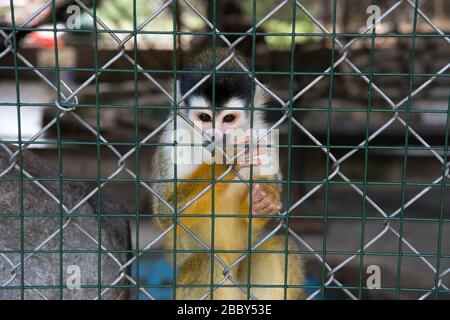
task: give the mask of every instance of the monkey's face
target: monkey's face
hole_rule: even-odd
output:
[[[199,107],[209,106],[205,98],[198,96],[194,96],[188,101],[193,108],[190,110],[189,115],[190,120],[199,128],[210,136],[214,136],[215,141],[223,140],[226,137],[234,136],[239,133],[236,131],[246,130],[249,122],[247,112],[243,110],[245,102],[238,98],[232,98],[225,102],[224,106],[214,112],[211,107],[199,109]]]
[[[185,71],[190,71],[180,75],[178,83],[178,97],[185,97],[183,103],[184,107],[182,111],[193,124],[203,132],[202,141],[210,150],[219,145],[224,146],[242,140],[242,136],[248,133],[252,123],[249,109],[253,105],[255,94],[252,85],[252,81],[248,74],[242,72],[241,67],[233,59],[229,59],[230,52],[226,50],[217,50],[215,57],[215,64],[212,63],[213,59],[212,52],[208,50],[199,55],[186,65]],[[211,77],[210,73],[220,65],[220,70]],[[194,139],[198,142],[196,132]],[[215,141],[211,144],[211,140]]]

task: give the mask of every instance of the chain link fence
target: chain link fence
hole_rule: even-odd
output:
[[[398,37],[406,37],[411,40],[410,63],[408,73],[409,89],[400,100],[396,101],[378,85],[370,65],[368,72],[362,70],[352,61],[351,50],[364,37],[372,40],[370,52],[373,57],[375,40],[383,36],[375,32],[374,24],[363,26],[358,34],[347,35],[336,32],[336,20],[323,22],[310,11],[304,1],[281,0],[259,20],[253,15],[253,26],[247,30],[243,30],[233,42],[215,26],[215,20],[200,12],[195,1],[183,0],[162,1],[160,7],[140,24],[136,23],[136,3],[129,2],[134,8],[134,29],[124,36],[124,31],[110,29],[96,14],[95,3],[92,9],[82,1],[74,0],[74,4],[90,15],[95,22],[93,31],[96,38],[100,31],[110,36],[117,45],[117,52],[108,62],[100,66],[94,57],[94,68],[89,78],[77,87],[73,87],[58,76],[56,80],[50,78],[19,52],[16,34],[21,30],[33,29],[29,24],[45,10],[54,10],[57,1],[48,1],[19,25],[14,22],[14,5],[10,6],[12,27],[0,27],[0,36],[4,45],[0,60],[13,55],[14,65],[1,68],[15,71],[17,103],[4,104],[19,114],[17,127],[20,136],[17,141],[0,141],[0,146],[9,155],[9,166],[0,169],[0,179],[5,183],[11,182],[11,173],[16,171],[19,178],[14,178],[21,184],[29,180],[47,195],[49,200],[56,203],[60,208],[61,224],[54,230],[48,230],[45,239],[33,249],[13,251],[5,247],[0,247],[0,258],[8,267],[7,281],[0,283],[0,291],[10,288],[31,289],[43,299],[47,299],[44,288],[64,288],[64,283],[41,287],[29,282],[25,276],[24,264],[29,259],[45,250],[48,243],[57,238],[69,227],[74,227],[98,248],[98,254],[103,254],[113,261],[117,269],[117,278],[106,284],[99,279],[97,299],[103,298],[108,291],[116,287],[135,288],[151,300],[156,298],[130,271],[131,264],[138,263],[143,254],[150,252],[176,227],[184,229],[204,249],[210,251],[212,256],[223,268],[223,279],[206,290],[203,299],[210,299],[211,293],[227,281],[234,283],[250,298],[254,298],[249,287],[233,277],[231,271],[252,252],[256,250],[278,232],[297,241],[302,250],[297,252],[315,259],[320,263],[322,278],[318,285],[303,285],[309,289],[308,299],[324,298],[326,288],[341,290],[349,299],[361,299],[363,289],[368,289],[361,280],[357,287],[345,285],[339,278],[337,272],[352,262],[362,259],[370,248],[388,236],[394,236],[398,245],[396,256],[401,257],[405,255],[418,258],[435,277],[428,289],[417,290],[420,299],[431,298],[439,293],[448,294],[450,290],[448,284],[450,268],[445,269],[440,261],[450,257],[440,251],[445,224],[449,222],[448,209],[444,207],[449,178],[448,141],[448,108],[440,113],[446,118],[445,141],[443,145],[431,145],[411,124],[409,120],[411,102],[415,96],[429,89],[438,78],[448,76],[450,61],[445,65],[439,67],[419,86],[413,86],[414,70],[414,41],[422,36],[416,32],[417,19],[422,19],[432,30],[432,36],[450,45],[450,36],[438,27],[420,8],[420,1],[406,0],[395,1],[375,20],[375,26],[381,23],[400,8],[407,6],[414,18],[411,26],[412,32]],[[205,23],[219,43],[229,48],[229,56],[223,61],[217,61],[216,69],[202,79],[194,88],[198,87],[206,81],[228,61],[234,60],[257,86],[261,87],[277,104],[282,114],[269,130],[276,129],[283,125],[298,129],[326,156],[327,162],[321,181],[308,181],[309,187],[299,199],[294,199],[280,214],[280,220],[264,237],[245,252],[233,263],[226,265],[217,254],[193,232],[181,223],[173,224],[148,243],[137,245],[127,260],[117,257],[118,252],[104,246],[98,235],[93,235],[71,217],[89,200],[99,196],[102,190],[119,176],[125,174],[136,183],[136,192],[146,192],[163,201],[162,197],[150,185],[151,181],[143,179],[130,163],[133,156],[140,161],[150,161],[138,156],[139,150],[164,129],[173,119],[169,118],[141,139],[136,139],[133,146],[126,152],[121,152],[101,134],[99,125],[94,126],[83,118],[83,113],[77,112],[80,92],[90,85],[98,85],[98,77],[120,59],[125,59],[135,75],[135,86],[137,86],[137,74],[141,75],[161,92],[171,102],[167,107],[175,109],[193,90],[181,97],[176,97],[154,77],[153,72],[137,62],[137,35],[162,13],[172,7],[173,25],[176,30],[177,20],[175,6],[178,1]],[[234,51],[244,39],[257,37],[257,29],[281,10],[287,8],[291,9],[294,32],[296,15],[301,14],[307,17],[321,33],[321,37],[331,42],[332,56],[328,67],[319,74],[310,74],[314,79],[295,93],[291,80],[289,99],[284,99],[273,89],[259,80],[254,71],[247,68]],[[107,148],[117,160],[117,169],[105,178],[100,176],[96,180],[97,186],[70,207],[62,200],[62,196],[51,191],[45,181],[34,176],[24,169],[23,162],[27,155],[25,151],[52,128],[59,132],[61,119],[71,117],[77,125],[88,131],[95,138],[98,148]],[[292,112],[293,105],[319,83],[328,81],[330,89],[328,113],[332,114],[334,74],[337,68],[344,65],[350,69],[355,81],[366,83],[369,94],[369,102],[366,112],[368,123],[372,112],[370,96],[376,96],[384,100],[390,107],[391,118],[375,130],[366,130],[364,139],[343,155],[336,156],[329,139],[320,140]],[[442,169],[440,174],[426,184],[412,198],[407,198],[404,190],[408,182],[406,174],[409,141],[406,137],[403,147],[404,157],[402,180],[402,205],[395,211],[385,211],[382,199],[372,198],[367,191],[367,179],[358,183],[347,175],[345,163],[357,153],[369,153],[370,143],[394,124],[399,124],[404,128],[406,136],[416,140],[432,156]],[[370,207],[380,215],[375,221],[380,228],[376,235],[366,239],[362,231],[361,238],[353,241],[360,243],[360,248],[335,265],[330,265],[327,260],[327,246],[318,249],[306,241],[304,236],[290,227],[289,222],[292,212],[321,190],[327,192],[329,185],[338,180],[353,190],[364,202],[360,220],[363,229],[366,223],[365,210]],[[52,106],[58,113],[30,138],[25,140],[20,137],[21,120],[20,84],[19,69],[33,72],[38,80],[55,92],[57,97]],[[441,193],[441,212],[438,219],[433,220],[439,230],[436,251],[432,254],[424,254],[403,233],[404,211],[433,189],[439,188]],[[130,42],[136,47],[134,56],[129,54],[124,48]],[[59,134],[54,146],[60,151],[65,147]],[[307,38],[315,35],[291,33],[292,43],[300,36]],[[325,224],[324,239],[325,244],[328,216],[325,208],[322,218]],[[55,72],[59,75],[58,46],[55,46],[56,65]],[[165,202],[171,212],[176,215],[179,211]],[[175,48],[179,34],[172,32]],[[332,1],[334,18],[338,1]],[[178,50],[173,50],[173,61],[177,61]],[[53,19],[53,32],[56,40],[56,21]],[[27,217],[23,208],[16,216]],[[212,184],[200,193],[199,197],[212,188]],[[175,66],[172,73],[175,79],[178,71]],[[362,270],[353,276],[361,278]],[[12,258],[20,252],[20,260]],[[291,184],[289,174],[285,183]],[[391,290],[402,291],[400,286]],[[139,227],[138,212],[135,219]],[[56,181],[62,182],[61,174]],[[97,119],[101,111],[97,108]],[[260,1],[253,1],[255,7]],[[97,51],[97,41],[93,44]],[[286,249],[285,254],[293,254]],[[368,166],[366,157],[365,172]]]

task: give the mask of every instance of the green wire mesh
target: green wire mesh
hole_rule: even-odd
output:
[[[161,239],[172,231],[181,228],[195,237],[191,230],[177,222],[147,243],[141,243],[140,228],[141,220],[152,215],[143,215],[142,195],[156,195],[150,185],[153,181],[141,173],[142,164],[151,162],[141,153],[144,148],[167,147],[152,141],[172,121],[176,130],[176,117],[169,118],[143,136],[140,130],[142,112],[172,111],[176,114],[181,110],[180,103],[185,97],[177,97],[175,79],[184,71],[179,69],[180,49],[179,38],[186,36],[211,36],[211,48],[228,47],[230,60],[235,60],[253,83],[253,91],[258,85],[272,100],[266,110],[278,114],[272,129],[285,126],[287,139],[278,146],[286,149],[287,158],[284,178],[281,182],[286,191],[285,208],[281,218],[259,243],[250,243],[236,263],[224,267],[224,279],[230,280],[251,299],[252,283],[240,284],[229,272],[244,258],[252,259],[250,253],[258,250],[259,246],[276,234],[284,234],[286,263],[289,254],[301,254],[320,264],[318,280],[297,285],[308,290],[308,299],[326,299],[329,292],[340,290],[347,299],[363,299],[368,289],[365,281],[367,260],[374,256],[396,257],[396,286],[383,286],[380,290],[395,293],[398,298],[404,292],[414,292],[419,299],[448,297],[449,290],[450,254],[443,251],[449,219],[446,203],[449,172],[448,148],[449,108],[433,110],[413,106],[414,97],[428,90],[436,80],[448,77],[449,62],[426,73],[415,69],[417,39],[437,39],[450,45],[450,36],[437,26],[420,7],[420,0],[393,0],[376,21],[377,25],[388,19],[401,7],[407,7],[412,14],[411,31],[403,34],[382,34],[373,24],[363,25],[358,33],[346,33],[338,28],[338,8],[342,1],[332,0],[330,21],[323,21],[307,7],[308,1],[278,0],[262,17],[258,17],[259,0],[244,1],[251,9],[252,28],[238,32],[220,32],[217,21],[219,1],[211,1],[210,13],[206,15],[197,8],[198,1],[180,0],[160,1],[160,7],[139,23],[137,1],[131,1],[133,30],[111,30],[97,13],[96,0],[90,8],[79,0],[72,1],[93,19],[93,28],[76,30],[58,27],[56,14],[57,0],[48,1],[20,24],[16,23],[14,2],[10,0],[11,26],[0,26],[0,36],[4,46],[0,55],[0,62],[7,56],[12,56],[13,65],[1,65],[0,70],[14,72],[16,102],[0,101],[4,105],[17,113],[17,140],[1,139],[0,146],[9,156],[9,166],[0,170],[0,183],[12,183],[8,174],[15,170],[18,174],[20,209],[15,215],[20,217],[20,245],[17,251],[0,246],[0,261],[8,272],[0,286],[0,290],[20,289],[22,299],[26,298],[25,291],[30,288],[45,300],[45,289],[58,289],[60,298],[64,298],[64,255],[67,251],[62,240],[66,228],[78,214],[77,210],[91,198],[96,197],[97,236],[89,236],[97,250],[71,250],[77,253],[89,252],[114,259],[119,275],[109,284],[102,279],[102,258],[98,259],[98,273],[96,298],[100,299],[112,288],[137,289],[131,298],[138,298],[140,293],[151,299],[156,299],[151,289],[157,287],[142,283],[139,276],[142,256],[149,253],[170,253],[172,265],[177,265],[177,249],[165,250],[156,248]],[[92,34],[94,52],[92,68],[63,67],[59,65],[59,46],[54,46],[55,67],[37,67],[20,53],[17,34],[26,31],[50,31],[57,45],[59,32]],[[133,142],[111,142],[101,134],[102,111],[125,106],[103,104],[100,98],[101,85],[100,76],[109,72],[133,73],[133,104],[126,107],[133,112]],[[109,217],[102,209],[102,189],[114,182],[134,183],[135,211],[130,214],[118,213],[131,219],[137,227],[134,235],[135,249],[121,251],[104,247],[102,240],[102,222]],[[28,216],[24,206],[24,183],[31,181],[59,206],[59,228],[52,231],[42,243],[32,250],[26,249],[24,221]],[[33,255],[45,252],[45,244],[54,239],[59,241],[58,283],[36,286],[26,280],[25,261]],[[257,71],[257,37],[290,38],[289,66],[287,70]],[[147,69],[139,54],[139,35],[172,36],[171,70]],[[64,177],[63,151],[71,145],[81,147],[95,146],[97,162],[97,177],[90,179]],[[409,42],[408,69],[401,72],[376,72],[377,42],[388,38]],[[24,170],[24,150],[41,144],[56,148],[58,176],[36,178]],[[333,117],[336,112],[359,112],[363,114],[364,139],[353,145],[333,144]],[[308,40],[318,38],[330,44],[330,54],[325,69],[319,72],[298,71],[295,66],[302,63],[297,54],[299,38]],[[393,154],[399,151],[402,157],[400,182],[370,181],[370,153],[378,150]],[[335,107],[336,94],[341,77],[349,77],[364,84],[367,91],[367,106],[357,108]],[[308,148],[324,154],[325,162],[320,178],[297,180],[293,175],[293,166],[298,160],[295,151]],[[356,250],[342,250],[328,249],[332,221],[357,221],[361,230],[360,237],[352,240]],[[424,152],[436,160],[441,169],[438,177],[427,183],[417,182],[409,178],[410,151]],[[56,93],[55,103],[28,103],[21,100],[21,76],[22,72],[32,72],[36,79]],[[21,108],[37,106],[53,108],[56,112],[32,138],[22,139]],[[437,232],[435,251],[424,253],[405,233],[405,222],[434,222]],[[360,209],[358,216],[330,214],[329,196],[335,185],[345,185],[360,198],[350,206]],[[409,288],[403,286],[402,276],[404,261],[412,257],[418,259],[434,277],[428,288]],[[440,133],[441,145],[431,144],[414,127],[414,116],[434,112],[445,119],[445,130]],[[409,217],[406,210],[433,190],[439,190],[439,218]],[[382,202],[370,194],[369,189],[373,185],[385,186],[392,185],[400,188],[400,207],[392,212],[384,210]],[[321,246],[312,245],[292,225],[294,219],[315,219],[323,222]],[[95,188],[73,206],[68,208],[64,202],[63,184],[67,181],[95,183]],[[407,89],[400,100],[395,100],[377,81],[383,77],[404,77],[408,79]],[[147,81],[171,102],[165,105],[148,105],[140,102],[140,81]],[[94,137],[95,141],[67,141],[64,137],[62,118],[69,118]],[[259,28],[282,10],[290,10],[290,32],[264,32]],[[182,31],[179,27],[179,4],[205,24],[209,30],[200,32]],[[319,137],[304,125],[299,112],[326,113],[325,134]],[[320,83],[327,86],[326,106],[297,106],[298,102]],[[397,144],[377,145],[370,143],[386,133],[393,123],[402,126],[404,140]],[[361,39],[369,40],[369,65],[365,70],[352,60],[352,51]],[[286,99],[259,78],[267,75],[289,77]],[[114,53],[106,63],[99,63],[99,37],[110,36],[116,47]],[[362,180],[354,179],[344,164],[357,153],[364,153]],[[147,26],[170,8],[173,31],[149,31]],[[310,215],[293,213],[320,192],[323,200],[321,212]],[[251,55],[248,69],[239,59],[234,51],[244,39],[251,39]],[[113,153],[118,167],[106,177],[102,175],[102,152],[106,149]],[[219,258],[214,248],[214,235],[212,231],[212,243],[203,243],[198,239],[202,252],[211,254],[211,276]],[[87,80],[74,86],[60,76],[62,72],[89,73]],[[31,22],[45,10],[51,10],[51,28],[39,27]],[[78,95],[89,86],[96,87],[93,104],[80,103]],[[341,279],[340,271],[355,261],[358,266],[350,282]],[[380,239],[392,237],[394,250],[389,252],[375,250]],[[300,18],[309,20],[317,32],[299,32],[296,25]],[[213,275],[203,298],[210,300],[221,283],[213,283]],[[380,113],[389,114],[385,122],[374,129],[371,125],[372,118]],[[172,268],[172,284],[159,286],[172,289],[172,298],[176,298],[176,268]],[[214,55],[214,68],[198,85],[222,72]],[[83,110],[93,109],[97,112],[94,123],[84,120]],[[54,194],[45,187],[47,181],[56,181],[59,185],[59,194]],[[306,187],[300,198],[294,198],[292,189],[298,184]],[[287,250],[288,239],[295,239],[301,250]],[[430,33],[420,33],[417,29],[419,19],[429,27]],[[55,139],[43,141],[39,139],[52,129],[56,131]],[[162,84],[156,76],[167,76],[173,79],[168,87]],[[297,75],[311,80],[299,88],[295,83]],[[122,59],[128,62],[128,68],[112,68],[113,64]],[[297,144],[295,135],[300,133],[308,139],[308,144]],[[380,225],[377,232],[368,235],[366,228],[374,223]],[[407,192],[412,186],[419,190],[411,197]],[[121,253],[130,255],[125,261],[115,257]],[[175,185],[182,180],[176,177],[166,181]],[[181,214],[174,203],[174,221]],[[56,79],[50,79],[45,71],[53,71]],[[14,262],[10,255],[20,254],[19,260]],[[377,108],[380,98],[387,108]],[[0,221],[11,214],[0,212]],[[367,5],[378,5],[379,1],[367,1]],[[285,294],[289,286],[286,277],[284,286]],[[90,233],[78,225],[78,229],[85,234]],[[340,257],[338,264],[330,256]],[[213,194],[216,180],[211,183]],[[132,44],[131,53],[125,47]],[[252,272],[248,262],[248,276]],[[289,272],[285,262],[285,276]],[[178,240],[173,231],[174,243]],[[249,186],[256,182],[250,179]]]

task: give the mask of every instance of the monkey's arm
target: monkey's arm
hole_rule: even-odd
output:
[[[271,174],[262,174],[259,169],[262,164],[261,157],[265,155],[269,149],[266,144],[266,140],[261,140],[253,148],[253,150],[247,149],[245,153],[241,155],[234,167],[243,176],[250,177],[250,168],[253,164],[254,170],[251,179],[262,182],[254,183],[251,192],[247,189],[247,195],[241,201],[241,211],[245,214],[251,214],[252,228],[255,232],[261,231],[268,222],[282,209],[281,198],[281,185],[275,182],[281,180],[281,173],[273,170]],[[246,136],[239,143],[249,144],[250,137]],[[279,154],[271,150],[271,156],[276,156]],[[251,202],[251,211],[250,208],[250,200]]]
[[[269,182],[277,179],[277,176],[269,177],[265,176],[264,179],[254,179],[257,180],[268,180],[268,182],[254,183],[251,195],[251,217],[252,231],[258,232],[263,230],[267,223],[273,219],[282,208],[281,197],[281,186],[275,183]],[[250,192],[248,192],[248,196],[243,199],[242,198],[241,209],[246,210],[246,214],[250,213]],[[250,219],[247,220],[250,224]]]

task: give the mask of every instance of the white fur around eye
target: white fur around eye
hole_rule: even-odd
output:
[[[232,98],[226,103],[225,107],[230,108],[237,109],[244,108],[246,107],[245,102],[244,100],[237,98]]]

